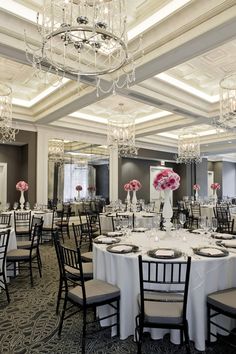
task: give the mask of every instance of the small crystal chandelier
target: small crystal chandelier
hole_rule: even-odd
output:
[[[64,162],[64,140],[60,139],[53,139],[48,141],[48,155],[49,161],[56,163],[61,166]]]
[[[41,37],[41,46],[36,48],[28,45],[27,54],[27,58],[35,68],[40,69],[47,67],[49,72],[53,72],[62,77],[68,74],[77,75],[79,80],[80,76],[93,76],[97,77],[97,88],[104,92],[101,86],[100,75],[110,74],[122,68],[128,64],[130,74],[125,72],[123,83],[121,83],[118,76],[113,79],[111,87],[105,92],[114,91],[116,87],[124,87],[135,80],[133,59],[129,58],[127,46],[127,38],[126,23],[127,19],[126,10],[126,0],[44,0],[42,12],[42,23],[38,13],[37,21],[38,25],[38,31]]]
[[[178,138],[178,155],[177,160],[176,158],[177,163],[186,163],[184,164],[193,163],[201,163],[200,148],[199,135],[196,133],[192,131],[184,131]]]
[[[138,154],[138,149],[135,145],[135,118],[129,115],[124,112],[124,104],[120,102],[119,107],[119,112],[114,113],[111,118],[108,119],[108,129],[107,144],[109,149],[117,149],[119,157],[123,157],[134,156]]]
[[[214,123],[217,127],[222,128],[227,130],[231,130],[236,128],[236,73],[231,73],[223,78],[219,83],[220,87],[220,118],[216,120],[215,121]]]
[[[0,83],[0,143],[5,143],[15,141],[15,135],[20,131],[12,127],[12,89],[7,85],[3,83]]]

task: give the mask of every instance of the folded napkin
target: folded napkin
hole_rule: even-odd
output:
[[[215,233],[212,234],[214,238],[219,239],[227,239],[225,240],[229,239],[231,239],[234,237],[230,234]]]
[[[212,248],[205,248],[200,250],[202,254],[203,253],[207,255],[212,255],[210,256],[218,255],[222,254],[222,251],[218,249]]]
[[[96,238],[96,240],[102,243],[113,243],[115,239],[111,237],[101,236],[100,236]]]
[[[192,230],[191,233],[201,234],[202,233],[206,230],[202,229],[194,229],[196,230]]]
[[[118,245],[114,247],[113,250],[119,252],[128,252],[132,251],[132,246],[120,245]]]
[[[144,232],[148,230],[149,229],[145,228],[139,227],[141,228],[135,228],[134,227],[133,232]]]
[[[173,257],[174,255],[174,251],[172,250],[167,250],[159,249],[161,250],[157,250],[155,253],[156,257],[157,256]]]
[[[232,240],[226,240],[220,243],[223,245],[227,247],[232,247],[232,248],[236,247],[236,239]]]
[[[107,235],[110,236],[121,236],[124,234],[120,231],[113,231],[111,232],[107,232]]]

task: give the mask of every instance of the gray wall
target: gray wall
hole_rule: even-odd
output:
[[[196,181],[195,183],[199,184],[201,188],[199,192],[199,196],[203,196],[201,197],[207,196],[208,192],[208,160],[205,158],[203,158],[201,163],[196,165]]]
[[[20,180],[25,180],[29,185],[29,190],[25,194],[25,199],[30,202],[32,207],[36,200],[36,169],[37,147],[37,133],[33,132],[24,131],[20,131],[16,136],[16,141],[22,145],[20,146],[11,145],[5,144],[0,144],[0,162],[4,162],[7,163],[7,201],[11,203],[11,205],[20,198],[20,194],[15,187],[16,183]]]
[[[221,161],[217,161],[215,162],[208,162],[208,170],[214,172],[214,181],[215,183],[219,183],[221,186],[221,188],[217,193],[218,198],[222,199],[222,193],[223,183],[222,185],[223,178],[222,180],[223,162]]]
[[[96,194],[99,195],[103,196],[107,201],[109,197],[109,165],[107,164],[103,164],[105,165],[94,165],[94,167],[96,170]]]
[[[235,163],[223,161],[222,182],[223,180],[222,192],[222,196],[235,197],[236,195],[236,165]]]

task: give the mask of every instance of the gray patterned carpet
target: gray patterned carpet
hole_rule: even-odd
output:
[[[9,288],[11,299],[10,305],[7,304],[5,294],[2,290],[0,294],[0,353],[5,354],[34,354],[38,353],[69,354],[74,354],[81,353],[80,347],[81,333],[81,319],[80,314],[76,315],[65,321],[61,338],[62,339],[58,339],[57,333],[59,318],[55,313],[55,309],[58,284],[58,270],[54,248],[48,244],[41,245],[41,253],[43,264],[43,277],[40,279],[36,269],[34,273],[35,284],[31,289],[29,278],[24,278],[21,276],[11,280]],[[121,354],[136,353],[136,345],[131,337],[123,341],[117,338],[111,338],[109,329],[95,334],[87,340],[86,353],[106,354],[117,353]],[[185,349],[177,346],[170,343],[168,336],[159,341],[152,341],[147,335],[143,348],[143,354],[159,353],[160,354],[185,353]],[[218,354],[227,353],[235,353],[235,351],[226,346],[223,346],[218,344],[206,351],[206,353]],[[192,344],[192,354],[199,353]],[[26,275],[27,271],[22,271],[22,275]]]

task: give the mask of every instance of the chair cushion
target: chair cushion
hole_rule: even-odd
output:
[[[93,260],[93,253],[92,251],[90,252],[86,252],[81,254],[81,258],[83,262],[92,262]]]
[[[84,278],[93,278],[93,263],[91,262],[86,262],[88,263],[83,263],[83,272]],[[71,275],[79,278],[80,277],[80,273],[79,269],[76,269],[72,267],[66,265],[65,268],[65,269],[67,272],[73,274]]]
[[[19,234],[28,233],[29,234],[30,233],[30,229],[26,227],[16,227],[16,233]]]
[[[118,287],[101,280],[93,279],[86,282],[85,281],[86,301],[88,305],[95,304],[99,304],[100,302],[107,301],[114,299],[120,296],[120,290]],[[83,301],[82,288],[81,286],[76,286],[76,287],[68,291],[68,298],[77,303],[81,305],[83,305]]]
[[[29,249],[31,246],[31,241],[25,241],[21,240],[23,241],[17,241],[17,248],[20,249]]]
[[[155,292],[145,292],[144,303],[145,322],[154,323],[175,324],[180,324],[183,320],[182,316],[183,312],[183,295],[179,294]],[[138,303],[140,307],[140,295],[138,295]]]
[[[231,313],[235,315],[236,313],[236,288],[229,288],[231,289],[227,289],[220,291],[219,291],[212,293],[207,296],[207,303],[208,303],[224,311]]]
[[[7,253],[7,261],[13,261],[28,260],[30,257],[30,250],[26,249],[15,249],[17,250],[12,250]],[[37,251],[33,250],[32,255],[32,257],[34,257],[36,256],[36,252]]]

